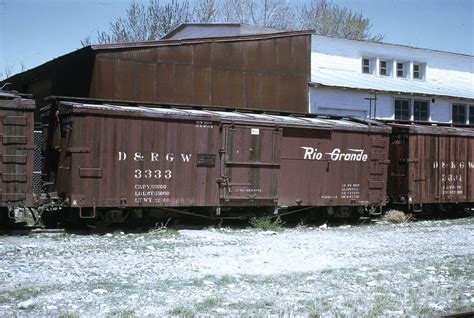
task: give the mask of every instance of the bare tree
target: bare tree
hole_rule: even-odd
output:
[[[91,35],[89,35],[87,36],[81,40],[81,44],[83,47],[88,46],[92,44]]]
[[[4,70],[3,73],[5,77],[5,78],[9,78],[13,73],[13,67],[9,64],[8,63],[4,66]]]
[[[181,1],[173,0],[165,5],[162,10],[158,20],[159,21],[158,28],[159,34],[157,34],[158,38],[168,33],[174,29],[178,26],[183,23],[192,21],[192,16],[190,10],[189,3],[187,0]]]
[[[353,39],[364,40],[379,41],[384,37],[380,34],[376,35],[371,35],[369,31],[371,27],[369,19],[363,17],[361,13],[355,13],[345,8],[340,7],[327,0],[312,0],[309,4],[305,4],[300,8],[299,15],[299,28],[306,29],[314,29],[317,34]]]
[[[152,40],[157,40],[181,24],[187,22],[214,22],[219,21],[251,24],[283,30],[298,29],[315,29],[318,34],[341,37],[352,39],[360,39],[377,41],[382,39],[382,35],[371,35],[370,30],[371,25],[368,19],[363,17],[361,13],[355,13],[348,9],[337,6],[329,0],[311,0],[308,4],[298,5],[288,0],[195,0],[192,9],[188,0],[172,0],[163,5],[157,0],[149,0],[148,5],[140,4],[133,0],[126,11],[125,15],[110,23],[109,30],[97,32],[97,43],[111,43]],[[92,44],[90,36],[83,39],[80,43],[84,46]]]
[[[216,0],[198,0],[195,4],[193,11],[193,21],[198,22],[205,23],[216,22],[219,13],[219,9],[215,1]]]
[[[147,6],[132,1],[124,16],[119,18],[115,21],[110,23],[108,31],[97,31],[97,42],[101,44],[112,43],[142,41],[156,40],[160,38],[182,23],[189,21],[192,15],[190,11],[188,0],[181,1],[177,0],[172,0],[164,5],[160,4],[159,0],[150,0]],[[82,46],[86,46],[91,44],[91,39],[89,35],[81,41]]]

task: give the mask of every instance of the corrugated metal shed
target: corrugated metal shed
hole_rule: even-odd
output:
[[[267,34],[201,39],[173,40],[89,46],[56,59],[31,70],[16,75],[6,80],[18,91],[32,94],[37,98],[53,95],[101,99],[130,100],[145,102],[156,102],[252,109],[267,109],[296,112],[308,112],[308,85],[310,74],[310,31],[296,31]]]

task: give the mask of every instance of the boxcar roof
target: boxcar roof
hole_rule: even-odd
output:
[[[407,124],[403,124],[391,123],[390,126],[397,128],[405,129],[409,131],[409,132],[413,134],[434,135],[443,135],[464,136],[474,136],[474,127],[471,128],[467,127],[453,127],[441,126],[427,125]]]
[[[378,131],[390,133],[391,127],[382,123],[369,120],[362,120],[349,117],[339,117],[333,118],[326,116],[309,115],[305,116],[280,115],[270,114],[263,114],[235,111],[176,108],[154,108],[142,106],[127,106],[108,104],[92,104],[63,101],[59,103],[68,111],[93,114],[120,116],[132,116],[143,117],[168,118],[190,120],[202,120],[250,124],[280,126],[299,126],[341,130]]]
[[[34,100],[22,98],[17,92],[11,91],[0,90],[0,108],[16,108],[29,109],[33,109],[35,108],[35,104]]]

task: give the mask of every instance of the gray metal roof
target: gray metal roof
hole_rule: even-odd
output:
[[[260,34],[282,32],[282,30],[240,23],[183,23],[167,34],[161,38],[163,39],[182,39],[199,38],[212,37],[235,36],[256,34]]]
[[[474,99],[474,81],[462,80],[455,81],[415,80],[378,76],[345,70],[316,67],[312,67],[311,72],[311,80],[312,84],[321,85],[331,87],[347,88],[365,90],[371,90],[404,94],[424,95],[433,96],[442,96],[466,99]]]
[[[154,108],[142,106],[122,106],[107,104],[88,104],[73,102],[63,102],[60,103],[68,108],[84,110],[91,113],[97,111],[101,113],[108,112],[121,113],[125,116],[135,114],[139,116],[150,117],[167,118],[204,119],[212,121],[233,121],[241,123],[272,124],[270,125],[290,126],[323,127],[333,129],[370,130],[375,130],[390,131],[389,126],[382,123],[366,120],[358,120],[348,117],[341,117],[337,118],[309,116],[305,117],[289,116],[265,114],[260,114],[232,111],[205,110],[174,108]]]

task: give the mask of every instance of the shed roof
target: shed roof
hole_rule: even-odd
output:
[[[240,23],[183,23],[161,38],[164,39],[175,39],[198,38],[219,36],[217,37],[228,36],[245,35],[254,34],[275,33],[282,32],[276,29]]]

